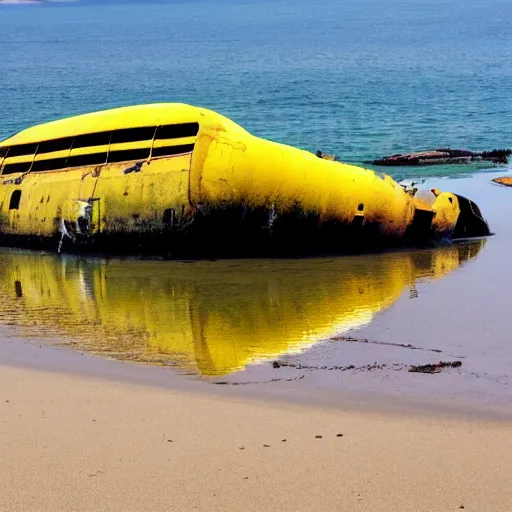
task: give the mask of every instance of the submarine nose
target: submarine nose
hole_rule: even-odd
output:
[[[483,217],[479,208],[474,202],[460,195],[456,195],[458,200],[460,213],[453,234],[453,238],[464,238],[488,236],[492,234],[487,222]]]

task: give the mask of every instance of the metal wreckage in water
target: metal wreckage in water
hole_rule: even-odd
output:
[[[209,110],[183,104],[150,104],[102,111],[60,120],[28,128],[0,142],[0,242],[12,245],[45,245],[57,250],[152,252],[176,255],[236,255],[292,254],[362,250],[366,247],[421,244],[438,239],[489,236],[489,228],[475,203],[458,195],[437,190],[420,192],[400,185],[387,175],[323,158],[309,152],[254,136],[229,119]]]

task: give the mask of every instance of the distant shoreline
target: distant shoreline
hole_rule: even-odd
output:
[[[4,4],[5,5],[14,5],[33,4],[37,4],[48,3],[42,0],[0,0],[0,5]]]
[[[0,6],[3,5],[34,5],[49,4],[74,3],[78,0],[0,0]]]

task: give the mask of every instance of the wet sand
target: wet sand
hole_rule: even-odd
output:
[[[512,425],[481,420],[454,420],[435,415],[418,418],[292,406],[255,400],[249,402],[70,375],[3,366],[0,372],[0,511],[84,511],[253,510],[298,511],[343,510],[384,511],[407,510],[431,512],[457,510],[506,512],[512,508]]]
[[[248,298],[235,296],[245,315],[231,317],[234,304],[218,306],[207,290],[173,281],[161,304],[177,296],[175,320],[183,309],[191,312],[186,324],[160,323],[133,298],[123,308],[117,298],[141,296],[147,303],[160,303],[152,288],[119,288],[112,284],[116,268],[90,272],[80,264],[57,275],[52,267],[3,266],[0,293],[15,295],[1,307],[0,362],[0,511],[85,510],[356,510],[381,511],[512,510],[511,368],[508,315],[512,289],[508,264],[512,238],[510,189],[489,183],[500,172],[469,179],[429,183],[474,198],[497,233],[475,252],[424,253],[420,256],[374,256],[379,272],[364,275],[372,284],[364,290],[351,264],[343,269],[346,286],[336,286],[336,267],[322,263],[321,279],[287,284],[243,275],[245,288],[265,291]],[[460,360],[463,366],[432,375],[408,373],[409,365],[433,363],[441,360]],[[258,343],[263,333],[272,333],[278,316],[284,322],[270,344]],[[304,326],[322,320],[313,330],[293,327],[293,312]],[[54,347],[66,338],[75,350]],[[106,320],[98,314],[104,304],[112,314]],[[112,332],[108,331],[110,317],[119,319]],[[138,365],[131,361],[146,361],[161,367]],[[178,344],[180,331],[191,343]],[[336,298],[343,290],[352,302]],[[277,314],[262,299],[278,305]],[[311,300],[299,294],[306,287]],[[171,332],[172,345],[163,344]],[[288,277],[298,271],[287,268]]]

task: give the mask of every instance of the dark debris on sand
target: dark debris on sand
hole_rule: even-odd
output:
[[[416,366],[411,366],[408,371],[411,372],[432,374],[441,372],[442,369],[447,368],[457,368],[462,365],[462,361],[446,362],[440,361],[439,363]]]
[[[374,363],[357,367],[353,365],[341,366],[329,366],[305,365],[297,363],[282,361],[273,361],[272,365],[275,370],[283,367],[292,368],[298,370],[320,371],[324,370],[331,371],[346,371],[350,370],[359,371],[370,371],[390,369],[394,371],[398,371],[406,369],[410,372],[415,373],[424,373],[431,374],[440,373],[442,369],[451,368],[458,368],[463,365],[461,361],[446,362],[442,361],[433,364],[419,365],[407,365],[400,363],[395,363],[391,365]]]

